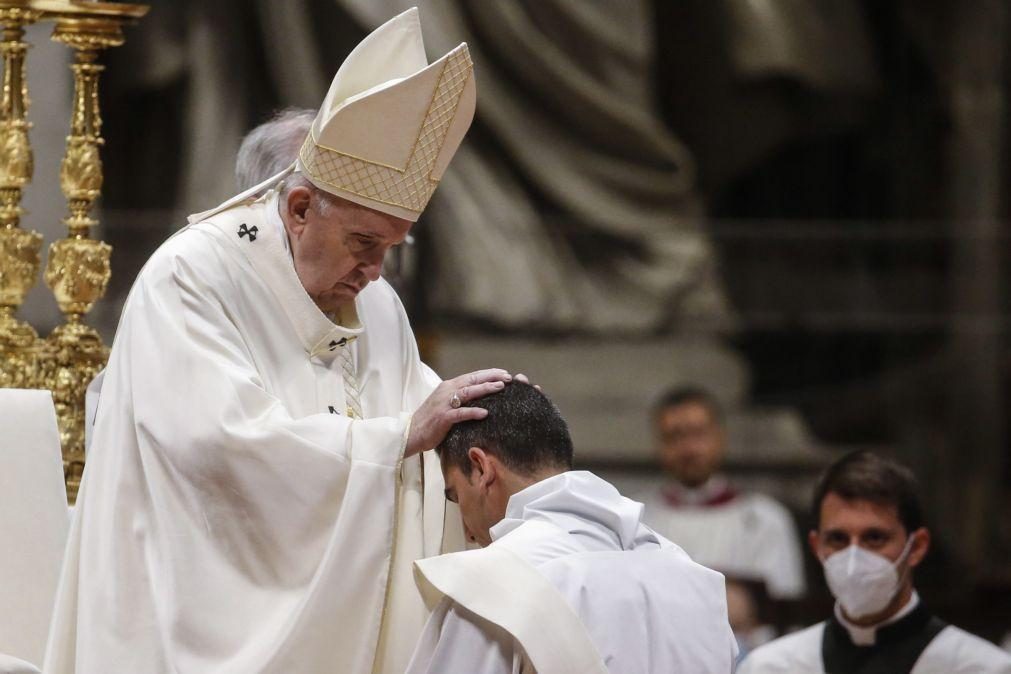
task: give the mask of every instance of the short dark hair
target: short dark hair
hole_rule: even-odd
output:
[[[812,506],[813,521],[816,527],[820,528],[821,505],[827,495],[832,492],[847,501],[864,500],[880,505],[895,506],[900,520],[908,533],[922,527],[924,522],[917,481],[911,470],[895,461],[880,456],[869,451],[858,450],[846,454],[830,466],[822,476],[815,490]]]
[[[468,403],[471,406],[487,409],[489,413],[484,419],[462,422],[455,425],[436,449],[442,461],[456,466],[466,475],[470,475],[472,468],[468,453],[470,447],[480,447],[494,455],[509,468],[523,475],[531,475],[544,468],[558,468],[569,471],[572,466],[573,446],[567,425],[556,406],[540,391],[533,386],[515,380],[505,385],[503,390]]]
[[[667,391],[658,399],[653,408],[653,418],[656,419],[664,411],[669,408],[690,404],[698,404],[706,408],[713,420],[718,424],[723,424],[723,410],[721,405],[714,395],[707,390],[698,386],[690,385],[673,388]]]

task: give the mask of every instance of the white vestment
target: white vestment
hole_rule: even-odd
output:
[[[949,624],[928,642],[911,669],[909,674],[1011,674],[1011,656],[991,643]],[[744,657],[736,674],[826,674],[822,645],[827,623],[823,622],[777,639],[759,647]],[[873,636],[854,632],[873,632],[873,628],[847,628],[855,643],[873,643]],[[909,603],[919,602],[915,596]]]
[[[49,673],[252,672],[363,674],[402,671],[428,614],[413,585],[411,562],[442,551],[446,511],[441,472],[433,452],[403,460],[411,414],[439,380],[422,362],[400,301],[385,280],[369,284],[334,322],[321,313],[302,288],[287,251],[274,196],[267,202],[245,203],[179,231],[152,256],[130,291],[112,349],[69,543],[44,670]],[[351,419],[339,355],[349,348],[364,419]],[[455,516],[445,532],[460,528]]]
[[[731,673],[738,648],[728,625],[723,577],[691,561],[683,551],[641,523],[642,505],[621,496],[610,484],[585,471],[562,473],[533,485],[510,497],[505,518],[490,531],[494,542],[485,550],[470,551],[418,562],[419,584],[430,600],[444,594],[424,631],[407,674],[514,674],[536,670],[540,674],[587,673],[601,670],[585,663],[602,660],[610,674]],[[509,552],[549,582],[582,624],[574,625],[536,583],[506,582],[490,572],[467,581],[473,559],[480,565],[482,552]],[[589,638],[588,653],[552,658],[554,649],[570,654],[581,628]]]
[[[778,502],[762,494],[750,493],[736,495],[723,502],[707,505],[706,496],[723,483],[721,477],[715,477],[698,490],[679,489],[677,493],[683,501],[675,505],[659,491],[638,495],[645,505],[645,523],[684,549],[694,561],[723,573],[729,578],[764,582],[768,595],[775,599],[797,599],[805,593],[805,586],[801,541],[789,511]]]

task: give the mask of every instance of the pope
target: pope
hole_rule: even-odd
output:
[[[430,451],[456,422],[482,418],[486,411],[463,404],[502,388],[512,377],[499,368],[473,372],[442,382],[422,361],[399,297],[379,275],[385,254],[403,241],[425,207],[472,120],[476,94],[472,64],[464,43],[429,65],[415,9],[382,25],[353,50],[337,73],[292,167],[217,207],[190,218],[190,224],[164,243],[141,271],[127,299],[108,364],[60,586],[44,671],[111,674],[117,672],[402,672],[428,614],[412,583],[412,561],[462,546],[458,515],[447,511],[439,462]]]

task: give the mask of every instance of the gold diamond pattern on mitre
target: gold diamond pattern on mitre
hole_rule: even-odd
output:
[[[305,169],[311,179],[353,194],[420,213],[426,206],[438,183],[431,174],[457,110],[462,93],[473,69],[469,53],[464,49],[447,58],[412,152],[404,169],[387,166],[316,145],[310,134],[301,148],[300,158]]]

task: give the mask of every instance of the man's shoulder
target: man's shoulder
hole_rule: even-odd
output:
[[[739,506],[760,522],[776,526],[787,526],[791,529],[795,528],[793,517],[790,511],[784,504],[772,497],[758,492],[746,492],[739,497]]]
[[[1011,674],[1011,655],[990,642],[950,624],[942,630],[931,642],[924,651],[918,663],[917,671],[922,665],[929,674],[944,672],[948,674]]]
[[[162,243],[150,257],[141,272],[140,277],[170,270],[177,272],[189,269],[201,269],[205,267],[209,272],[220,268],[223,255],[227,255],[227,250],[222,232],[208,223],[198,223],[183,227]]]
[[[821,654],[821,643],[826,623],[822,622],[776,639],[759,647],[747,655],[738,670],[738,674],[785,674],[795,672],[803,672],[811,674],[822,671]]]

